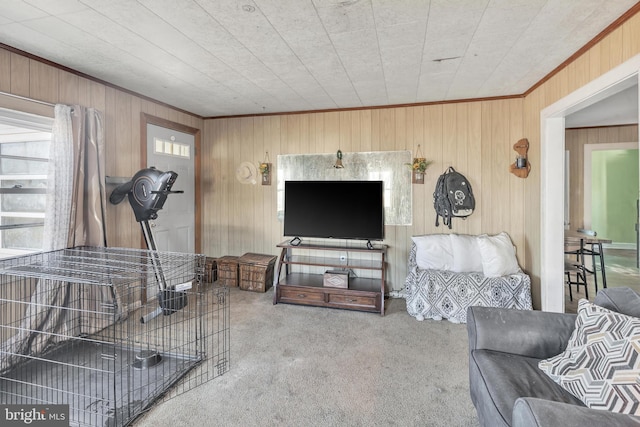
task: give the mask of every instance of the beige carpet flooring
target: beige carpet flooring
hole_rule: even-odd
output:
[[[135,427],[192,426],[478,426],[477,417],[469,396],[467,342],[466,326],[430,320],[419,322],[407,314],[404,298],[387,300],[386,315],[282,304],[272,305],[272,289],[264,294],[248,292],[233,287],[230,292],[231,304],[231,366],[227,373],[201,386],[169,400],[155,405],[134,423]]]

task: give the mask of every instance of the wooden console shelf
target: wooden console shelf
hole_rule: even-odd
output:
[[[276,246],[282,249],[274,279],[274,295],[273,304],[286,303],[356,310],[371,312],[379,312],[384,316],[384,302],[386,263],[385,259],[386,245],[377,245],[370,249],[363,242],[358,245],[353,244],[343,245],[328,245],[303,242],[297,245],[292,245],[288,240]],[[329,269],[338,269],[369,270],[378,271],[380,278],[363,278],[357,277],[349,279],[349,285],[346,289],[323,286],[323,274],[291,272],[293,265],[301,266],[322,267]],[[307,250],[310,254],[314,251],[326,251],[347,254],[344,260],[339,256],[302,256],[292,254],[296,250]],[[348,257],[352,253],[363,253],[374,254],[373,259],[361,259]],[[280,278],[284,266],[284,278]]]

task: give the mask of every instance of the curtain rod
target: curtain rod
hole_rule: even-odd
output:
[[[48,106],[55,107],[56,104],[27,97],[10,93],[2,91],[0,91],[0,95],[3,95],[11,97],[28,101],[37,103]]]

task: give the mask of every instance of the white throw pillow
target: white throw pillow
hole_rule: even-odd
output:
[[[484,277],[499,277],[517,273],[520,269],[516,258],[515,249],[509,236],[505,231],[495,236],[482,235],[478,237],[478,244],[480,248],[482,259],[483,271]]]
[[[538,367],[558,384],[578,398],[589,408],[607,410],[627,414],[640,415],[640,319],[611,311],[582,299],[578,303],[578,314],[575,324],[575,328],[568,342],[566,350],[558,355],[539,362]]]
[[[434,235],[414,236],[411,238],[416,245],[416,263],[420,269],[451,270],[453,266],[453,260],[451,242],[448,234],[432,234]]]
[[[450,236],[453,254],[453,264],[452,271],[460,273],[461,272],[483,272],[482,256],[477,236],[451,234]]]

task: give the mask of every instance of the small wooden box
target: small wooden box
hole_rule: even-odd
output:
[[[224,256],[217,259],[217,268],[218,280],[220,285],[230,287],[234,287],[238,286],[238,273],[239,257],[235,256]]]
[[[349,275],[348,271],[342,270],[328,270],[324,273],[323,280],[323,287],[329,287],[347,289],[349,280]]]
[[[240,284],[240,289],[258,292],[264,292],[271,287],[273,280],[275,262],[277,258],[276,256],[251,253],[245,253],[239,260]]]

